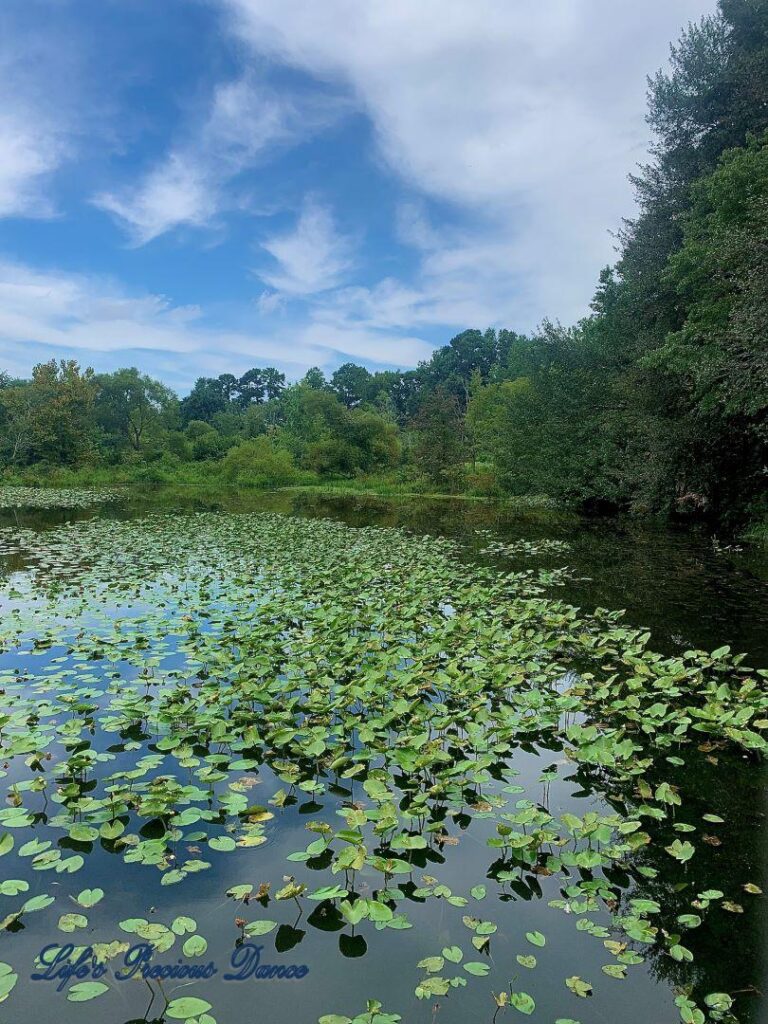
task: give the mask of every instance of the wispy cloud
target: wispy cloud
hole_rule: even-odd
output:
[[[357,323],[345,323],[340,320],[325,322],[318,319],[294,325],[290,333],[302,344],[312,347],[321,357],[315,364],[321,366],[332,365],[349,358],[369,364],[387,365],[402,368],[414,367],[419,361],[428,359],[434,349],[432,345],[414,333],[398,333],[394,331],[369,328]],[[332,360],[328,359],[328,353],[332,353]]]
[[[216,189],[203,166],[184,153],[171,153],[162,165],[149,172],[139,187],[122,194],[102,193],[94,198],[94,204],[111,213],[126,227],[135,243],[141,245],[179,225],[202,226],[208,222],[217,209]]]
[[[56,39],[47,24],[38,23],[34,29],[29,24],[28,12],[22,5],[0,4],[0,217],[51,217],[58,214],[52,183],[54,173],[75,155],[83,131],[100,119],[100,102],[82,106],[83,85],[80,73],[82,57],[75,39]]]
[[[201,307],[176,305],[160,294],[135,294],[113,280],[102,277],[71,274],[55,270],[41,271],[13,261],[0,262],[0,350],[4,353],[0,367],[14,374],[28,374],[32,361],[50,357],[74,358],[102,370],[136,362],[181,390],[186,390],[200,373],[242,372],[253,365],[274,364],[296,379],[312,365],[333,366],[345,358],[355,357],[382,363],[412,365],[429,352],[429,346],[419,338],[349,325],[329,329],[321,324],[286,324],[270,329],[251,315],[252,328],[247,327],[247,312],[233,317],[234,326],[211,322]]]
[[[388,276],[371,285],[341,288],[329,295],[315,313],[318,319],[352,322],[378,329],[407,329],[459,325],[478,325],[531,323],[536,319],[532,307],[536,299],[535,283],[530,278],[530,269],[525,261],[520,261],[516,244],[501,231],[496,232],[483,221],[471,228],[432,223],[421,203],[408,202],[397,210],[396,221],[399,239],[419,252],[416,267],[405,277]]]
[[[7,104],[0,112],[0,217],[18,216],[37,217],[51,216],[56,209],[45,190],[49,177],[61,164],[68,154],[69,148],[65,135],[50,123],[43,112],[17,102]]]
[[[257,276],[280,296],[309,296],[337,287],[351,270],[353,263],[351,240],[337,230],[331,210],[310,196],[305,202],[294,229],[286,233],[272,236],[261,243],[262,248],[267,251],[277,264],[277,268],[257,271]],[[262,296],[262,304],[270,300]]]
[[[175,228],[183,226],[200,227],[211,224],[218,213],[233,201],[226,187],[245,170],[271,158],[284,147],[294,144],[339,117],[349,105],[321,92],[313,96],[279,95],[250,77],[221,84],[214,91],[209,107],[187,139],[173,147],[159,164],[150,169],[137,185],[98,194],[92,199],[95,205],[113,214],[126,229],[135,244],[142,245]]]

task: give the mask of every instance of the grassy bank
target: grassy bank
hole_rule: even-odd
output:
[[[160,460],[152,463],[120,464],[112,466],[92,465],[70,468],[39,465],[5,473],[0,478],[0,483],[12,486],[63,488],[133,486],[148,488],[187,487],[203,490],[291,490],[344,495],[374,495],[400,497],[448,498],[472,500],[504,499],[493,478],[486,471],[477,472],[468,466],[461,488],[454,490],[442,489],[433,482],[409,467],[381,474],[359,474],[355,477],[322,475],[309,470],[293,469],[290,473],[241,471],[236,473],[228,472],[227,461],[175,462]],[[520,500],[535,507],[543,507],[549,503],[547,498],[534,496]]]

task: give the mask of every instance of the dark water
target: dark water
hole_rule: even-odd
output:
[[[200,962],[215,961],[219,976],[188,991],[210,1000],[218,1024],[309,1024],[325,1013],[356,1015],[374,997],[409,1024],[461,1024],[494,1019],[492,993],[509,985],[536,998],[533,1021],[548,1024],[565,1018],[587,1024],[671,1024],[681,1019],[673,1001],[679,991],[735,993],[741,1024],[764,1024],[768,930],[765,898],[743,899],[744,914],[721,915],[685,936],[695,962],[684,966],[659,953],[619,981],[602,976],[600,966],[612,961],[599,942],[578,935],[571,920],[546,905],[560,896],[560,879],[531,877],[529,884],[500,889],[492,879],[493,853],[485,844],[491,825],[475,818],[457,846],[424,853],[422,868],[458,893],[486,880],[488,897],[460,911],[439,900],[406,899],[403,906],[415,927],[406,931],[374,930],[368,922],[354,930],[297,907],[271,904],[265,916],[280,920],[279,930],[254,941],[262,946],[262,962],[305,964],[310,972],[301,981],[221,981],[233,949],[237,908],[224,894],[228,886],[273,880],[305,866],[289,864],[284,858],[314,838],[304,830],[307,819],[324,820],[338,827],[337,804],[329,792],[316,802],[301,795],[270,822],[268,845],[213,858],[213,868],[175,887],[161,887],[159,872],[127,863],[100,846],[87,850],[67,839],[58,842],[86,855],[86,866],[72,878],[28,870],[14,857],[13,876],[29,880],[31,895],[101,886],[110,898],[87,913],[90,931],[101,936],[124,917],[153,917],[167,924],[179,913],[196,918],[210,946]],[[0,524],[42,529],[86,515],[136,516],[148,507],[254,509],[336,518],[353,525],[403,526],[416,532],[448,535],[464,542],[466,559],[480,558],[486,529],[502,540],[558,538],[572,545],[569,554],[544,558],[543,565],[570,565],[575,575],[557,594],[584,608],[626,608],[627,622],[652,629],[655,648],[669,651],[730,645],[756,667],[768,667],[768,559],[758,553],[721,551],[709,537],[629,522],[585,521],[554,513],[513,513],[493,504],[411,500],[331,498],[287,493],[199,501],[157,497],[93,512],[53,511],[0,512]],[[676,777],[686,814],[719,813],[728,822],[719,846],[701,845],[685,871],[693,892],[716,883],[730,894],[748,880],[768,891],[766,771],[743,757],[708,759],[703,753],[690,755]],[[0,959],[13,964],[21,979],[7,1004],[0,1005],[0,1024],[91,1021],[113,1024],[158,1019],[163,1005],[140,980],[114,984],[114,991],[91,1003],[71,1004],[48,983],[30,981],[33,957],[45,944],[62,941],[52,910],[25,916],[23,931],[0,933]],[[500,923],[492,945],[492,973],[431,1002],[414,999],[418,960],[452,944],[468,946],[463,913],[472,913]],[[535,747],[517,752],[513,764],[526,797],[546,803],[551,813],[605,811],[620,794],[608,793],[599,774],[581,769],[547,787],[538,777],[563,755]],[[690,897],[676,894],[667,856],[648,850],[642,856],[660,875],[632,892],[686,910]],[[567,974],[593,981],[595,994],[588,1000],[574,998],[563,986]],[[263,765],[254,801],[263,804],[282,785]],[[523,936],[534,929],[547,934],[546,948],[533,950]],[[540,964],[532,971],[518,965],[514,956],[535,952]],[[542,560],[501,561],[501,568],[538,566]],[[510,1007],[499,1012],[496,1021],[526,1020]],[[181,955],[178,944],[158,959],[171,964]],[[0,878],[7,877],[12,857],[0,858]],[[6,913],[19,900],[0,897]],[[318,871],[318,884],[327,884],[329,875]],[[0,667],[8,665],[9,655],[0,653]],[[91,941],[79,932],[73,942]]]

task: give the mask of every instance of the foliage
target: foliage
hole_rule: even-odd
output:
[[[413,425],[417,439],[414,454],[415,462],[432,482],[450,491],[459,489],[466,449],[463,424],[459,400],[445,388],[441,387],[426,397],[413,421]]]
[[[95,427],[93,411],[97,387],[92,370],[81,371],[76,362],[69,360],[57,363],[53,361],[37,365],[29,382],[16,382],[0,389],[2,409],[0,442],[5,460],[11,465],[32,461],[78,465],[92,457],[95,443]]]
[[[247,371],[239,378],[229,373],[223,374],[216,378],[198,378],[191,392],[181,403],[181,414],[183,422],[188,423],[193,420],[212,421],[217,414],[234,405],[241,409],[275,400],[279,397],[285,386],[285,376],[273,367],[264,369],[254,368]]]
[[[726,151],[716,172],[698,181],[693,190],[693,203],[685,223],[683,245],[669,260],[667,277],[686,306],[686,317],[679,330],[669,333],[661,347],[646,359],[647,365],[675,379],[676,413],[681,419],[696,420],[695,445],[681,454],[686,476],[696,478],[709,503],[717,503],[721,511],[758,495],[765,487],[765,454],[768,449],[768,211],[768,135],[750,141],[746,148]]]
[[[176,400],[172,392],[159,382],[131,368],[96,377],[97,396],[95,402],[95,412],[96,422],[105,435],[106,443],[117,450],[126,444],[136,452],[140,452],[153,442],[158,445],[164,417],[174,410]]]
[[[259,437],[249,441],[245,441],[229,450],[223,460],[221,470],[224,481],[253,486],[282,486],[295,482],[299,477],[292,454],[285,449],[280,449],[266,437]]]
[[[332,375],[330,387],[345,406],[351,408],[361,404],[367,400],[370,394],[372,376],[367,369],[352,363],[346,363],[339,367]]]

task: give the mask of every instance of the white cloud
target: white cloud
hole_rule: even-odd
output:
[[[39,24],[33,32],[23,25],[23,8],[4,4],[0,13],[0,217],[53,217],[57,212],[51,189],[51,179],[55,171],[74,155],[79,135],[84,127],[100,120],[100,104],[93,102],[84,113],[78,109],[80,96],[80,57],[77,46],[69,39],[64,47],[61,39],[55,40],[46,25]]]
[[[121,197],[117,194],[103,193],[94,199],[95,204],[112,213],[128,227],[137,243],[142,244],[178,225],[203,226],[216,210],[215,198],[204,168],[184,154],[172,153],[162,165],[152,170],[138,188]]]
[[[383,363],[399,367],[414,367],[418,361],[428,359],[435,346],[414,335],[404,335],[384,330],[370,329],[359,324],[336,321],[326,323],[318,320],[295,328],[292,333],[301,343],[327,355],[315,365],[328,365],[327,353],[341,354],[348,359],[377,364]]]
[[[186,141],[177,145],[135,185],[116,192],[104,192],[94,197],[94,204],[113,214],[127,230],[136,244],[142,245],[172,229],[182,226],[200,227],[210,224],[218,213],[232,201],[226,187],[243,171],[271,157],[282,147],[295,143],[338,117],[348,106],[336,98],[321,94],[305,97],[274,94],[248,76],[217,86],[201,124]]]
[[[279,265],[276,270],[261,270],[257,272],[260,279],[280,295],[295,296],[307,296],[326,291],[339,285],[352,267],[352,248],[350,240],[337,231],[331,211],[312,198],[307,198],[294,229],[287,233],[273,236],[260,243]],[[261,297],[262,305],[270,298]]]
[[[137,363],[180,389],[187,389],[199,374],[241,373],[253,365],[277,365],[292,378],[300,377],[311,365],[332,367],[342,358],[358,357],[394,364],[411,364],[428,353],[430,347],[418,338],[401,336],[398,332],[379,331],[353,326],[328,328],[321,324],[285,325],[272,331],[257,321],[250,326],[242,314],[235,327],[214,325],[198,306],[176,306],[165,297],[151,294],[134,295],[112,280],[57,271],[40,271],[19,263],[0,261],[0,348],[3,354],[1,369],[24,376],[40,358],[74,358],[99,370]]]
[[[610,232],[633,207],[626,176],[646,150],[648,132],[644,121],[646,76],[667,59],[668,47],[686,21],[714,8],[714,0],[680,0],[676,3],[618,4],[613,0],[552,0],[531,6],[502,0],[389,0],[381,5],[339,0],[308,5],[301,0],[217,0],[230,13],[232,30],[257,53],[344,85],[373,123],[380,160],[423,195],[447,201],[476,225],[450,268],[450,252],[441,271],[434,255],[423,269],[425,282],[465,280],[458,264],[472,256],[506,259],[507,274],[495,267],[484,280],[494,290],[497,309],[504,301],[508,281],[524,274],[530,289],[525,301],[536,317],[546,313],[569,318],[585,311],[600,266],[614,258]]]
[[[0,113],[0,217],[19,216],[43,217],[52,215],[53,207],[44,190],[47,178],[63,161],[67,153],[67,143],[40,113],[6,106]]]
[[[519,240],[478,228],[466,229],[433,226],[418,205],[409,204],[399,211],[397,219],[399,237],[419,250],[418,267],[406,278],[388,276],[371,285],[348,285],[309,298],[307,314],[312,324],[328,329],[374,332],[428,332],[431,337],[441,328],[451,330],[474,326],[499,326],[525,329],[534,327],[541,317],[548,291],[559,290],[575,308],[582,299],[576,282],[557,279],[558,262],[554,255],[548,268],[532,267]]]

